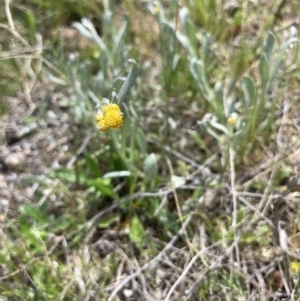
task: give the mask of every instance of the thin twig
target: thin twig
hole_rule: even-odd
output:
[[[194,167],[205,170],[204,169],[204,167],[193,160],[187,157],[172,149],[169,146],[163,145],[159,142],[153,139],[146,139],[151,143],[153,143],[158,146],[162,148],[166,151],[174,155],[174,156],[187,163]]]
[[[48,300],[47,298],[41,290],[36,284],[33,280],[29,275],[26,270],[24,265],[20,265],[20,269],[22,274],[24,274],[24,278],[25,276],[31,283],[36,290],[41,295],[44,300]]]
[[[162,197],[171,193],[172,193],[172,189],[171,189],[163,191],[154,193],[146,192],[140,192],[124,197],[117,201],[109,207],[100,212],[94,216],[74,231],[68,234],[66,237],[68,239],[72,238],[73,236],[84,230],[88,232],[93,226],[97,224],[100,219],[107,214],[119,207],[120,205],[133,200],[145,197]]]
[[[259,211],[257,211],[257,208],[256,208],[246,200],[243,197],[239,196],[238,197],[239,201],[241,202],[246,206],[253,211],[254,211],[255,214],[257,214],[264,220],[273,228],[274,228],[274,225],[270,219],[269,219]]]
[[[150,261],[144,265],[144,266],[127,277],[120,283],[117,286],[113,291],[107,301],[112,301],[120,290],[129,282],[133,279],[138,276],[143,272],[149,269],[152,269],[156,267],[158,263],[162,260],[168,250],[171,249],[174,244],[177,240],[183,233],[183,228],[184,228],[189,224],[191,220],[191,216],[188,216],[188,217],[184,223],[182,228],[179,231],[176,236],[174,236],[171,240],[164,248],[159,254]]]
[[[199,284],[205,276],[208,273],[206,272],[212,271],[217,268],[221,266],[222,261],[231,254],[235,246],[235,242],[233,242],[231,246],[228,248],[226,250],[224,254],[218,257],[218,259],[213,262],[209,267],[205,269],[194,283],[187,293],[188,299],[191,294],[195,286]],[[220,241],[215,244],[224,243],[225,239],[224,239]]]
[[[269,192],[271,189],[275,175],[276,175],[277,169],[280,159],[281,153],[285,153],[283,152],[280,153],[277,151],[273,160],[273,163],[271,169],[271,174],[261,200],[257,208],[256,213],[249,224],[249,228],[254,221],[255,223],[256,215],[259,211],[263,213],[266,209],[271,200],[269,196],[270,194]],[[276,141],[279,148],[283,148],[283,146],[281,142],[283,135],[283,127],[286,123],[288,116],[289,106],[287,101],[285,102],[284,103],[283,114],[278,132]],[[276,230],[277,225],[274,225]]]
[[[166,297],[165,301],[168,301],[173,293],[175,289],[179,284],[185,277],[196,261],[199,257],[204,255],[208,251],[213,248],[221,244],[223,242],[222,240],[210,246],[199,251],[191,260],[180,276],[176,281],[169,291],[167,296]]]
[[[234,150],[231,145],[229,148],[230,166],[230,171],[231,189],[233,206],[232,221],[232,226],[234,234],[235,242],[235,247],[237,262],[239,269],[240,267],[240,260],[239,243],[237,237],[238,237],[237,230],[237,209],[238,211],[237,195],[235,189],[235,162],[234,158],[235,154],[234,155]]]
[[[76,159],[84,150],[88,144],[92,137],[92,134],[89,134],[91,135],[86,136],[82,143],[81,142],[81,146],[78,149],[75,156],[71,157],[71,158],[68,162],[66,166],[67,168],[71,168],[76,160]]]
[[[173,194],[180,222],[183,228],[183,232],[192,256],[194,253],[194,248],[192,244],[191,243],[186,230],[184,227],[183,220],[182,211],[181,213],[181,208],[176,190],[176,189],[172,180],[171,181],[172,189]],[[174,175],[172,164],[169,158],[167,158],[167,162],[169,170],[171,177],[171,179]]]
[[[10,2],[10,0],[5,0],[5,10],[8,21],[8,23],[12,30],[15,30],[15,26],[12,18],[9,6]]]

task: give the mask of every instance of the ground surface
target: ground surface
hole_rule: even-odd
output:
[[[295,2],[231,1],[218,10],[211,1],[205,1],[204,11],[186,0],[178,6],[162,1],[148,7],[141,0],[134,4],[124,1],[117,4],[113,19],[101,24],[105,18],[92,19],[98,33],[108,48],[116,50],[116,58],[111,67],[104,48],[80,35],[70,24],[79,19],[75,8],[72,17],[57,13],[61,7],[45,7],[38,0],[35,7],[21,1],[11,5],[16,33],[5,17],[1,28],[5,33],[9,24],[11,36],[1,35],[3,46],[2,59],[9,51],[11,58],[5,67],[12,72],[2,76],[4,85],[15,79],[14,85],[0,100],[5,103],[0,120],[0,300],[274,300],[299,300],[298,288],[300,265],[299,242],[300,220],[298,194],[300,190],[299,169],[300,157],[299,74],[298,44],[287,51],[257,116],[253,113],[260,104],[248,104],[246,112],[241,101],[249,96],[243,93],[242,81],[245,76],[252,76],[257,90],[257,99],[263,99],[261,54],[267,30],[272,30],[275,37],[274,54],[270,65],[274,66],[281,47],[291,34],[291,25],[298,27],[299,5]],[[124,104],[124,126],[119,130],[101,134],[94,124],[95,106],[93,97],[111,97],[112,83],[116,78],[128,76],[131,65],[126,60],[133,57],[139,62],[139,74]],[[226,105],[226,101],[216,104],[207,96],[203,79],[196,80],[190,71],[191,55],[190,51],[206,64],[208,86],[217,91],[217,84],[221,83],[224,94],[232,77],[237,77],[234,87],[234,106]],[[30,49],[31,58],[25,57],[26,48],[16,31],[31,45],[38,45],[39,39],[29,34],[30,22],[19,15],[20,11],[40,13],[33,23],[46,24],[52,13],[64,25],[51,31],[37,25],[33,32],[43,34],[43,56]],[[173,24],[184,34],[183,13],[176,15],[185,4],[198,32],[189,31],[185,37],[196,40],[195,49],[182,47],[180,35],[176,41],[167,23]],[[130,27],[116,48],[112,27],[121,28],[123,11],[129,15]],[[228,118],[236,112],[245,128],[231,125]],[[91,17],[96,8],[83,3],[84,17]],[[212,37],[208,53],[204,54],[205,36],[209,33]],[[217,22],[209,18],[214,9],[218,13]],[[119,85],[113,84],[114,89],[119,93]],[[104,6],[99,8],[102,13],[108,8]],[[170,69],[170,58],[175,67]],[[174,57],[168,57],[174,49]]]

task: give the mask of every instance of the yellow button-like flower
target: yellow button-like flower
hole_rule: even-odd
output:
[[[228,118],[227,120],[227,124],[234,127],[236,126],[238,119],[238,115],[236,113],[232,113]]]
[[[111,111],[116,111],[120,113],[121,113],[121,111],[118,105],[113,103],[112,103],[105,105],[102,110],[103,110],[103,114],[105,115],[107,113]]]
[[[110,111],[104,116],[105,124],[109,127],[115,129],[119,128],[122,124],[123,120],[122,121],[123,117],[120,112],[114,111]]]
[[[104,115],[101,113],[99,114],[97,114],[96,117],[97,125],[99,129],[103,132],[106,132],[109,128],[105,123]]]
[[[298,274],[300,271],[300,266],[299,262],[295,261],[292,261],[290,264],[291,269],[294,274]]]
[[[102,113],[97,114],[96,117],[97,125],[100,130],[100,131],[105,132],[110,128],[117,129],[121,126],[122,126],[123,120],[123,114],[120,109],[118,105],[116,104],[111,103],[111,104],[104,105],[102,109]]]
[[[235,126],[236,124],[236,118],[232,117],[230,117],[227,119],[227,123],[232,126]]]
[[[160,9],[159,6],[155,6],[154,9],[154,14],[157,15],[160,13]]]

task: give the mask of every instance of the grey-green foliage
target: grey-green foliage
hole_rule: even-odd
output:
[[[190,70],[204,96],[207,101],[211,102],[213,99],[213,92],[209,85],[208,81],[206,76],[205,67],[203,60],[200,60],[193,57],[190,62]]]
[[[135,60],[131,59],[127,61],[132,64],[131,70],[130,71],[120,90],[118,94],[118,103],[120,104],[123,102],[133,86],[137,78],[139,71],[139,66],[136,62]]]
[[[249,76],[244,76],[242,80],[242,88],[244,95],[245,103],[245,107],[253,105],[255,105],[256,102],[257,92],[256,86],[253,79]]]
[[[91,40],[91,45],[94,45],[96,56],[92,61],[78,56],[79,55],[70,54],[69,60],[64,69],[65,76],[62,78],[52,74],[49,75],[50,79],[57,83],[67,86],[73,86],[74,92],[70,98],[69,103],[74,120],[79,123],[89,126],[93,120],[91,116],[99,98],[105,97],[110,98],[116,75],[120,76],[126,72],[128,64],[128,56],[129,48],[124,41],[128,26],[128,18],[125,16],[121,25],[118,29],[116,25],[111,11],[103,17],[102,24],[102,33],[99,35],[94,25],[89,19],[85,18],[80,22],[75,22],[73,25],[81,34]],[[134,66],[131,71],[120,90],[119,97],[121,102],[133,85],[137,75],[138,66],[135,62],[130,61]]]
[[[147,182],[151,182],[152,181],[157,177],[158,171],[158,165],[156,156],[154,153],[150,153],[146,158],[144,162],[144,169],[145,179]]]
[[[180,20],[183,26],[185,33],[186,34],[182,34],[179,32],[176,33],[178,39],[181,43],[188,51],[190,56],[193,57],[198,57],[197,45],[197,41],[196,30],[189,16],[188,10],[185,6],[180,10],[179,14]]]
[[[240,145],[241,137],[249,137],[248,142],[253,141],[250,139],[256,139],[257,135],[265,135],[272,124],[274,119],[277,101],[268,101],[268,94],[279,72],[285,57],[292,44],[298,41],[296,37],[295,30],[291,37],[279,47],[279,51],[274,51],[276,43],[274,35],[270,32],[267,35],[262,48],[262,52],[259,58],[258,71],[259,69],[260,80],[254,78],[246,74],[239,81],[233,74],[226,77],[230,79],[228,83],[226,78],[225,84],[214,78],[209,78],[209,74],[207,68],[208,58],[211,53],[211,48],[213,41],[211,37],[197,32],[189,15],[188,9],[184,7],[180,10],[179,17],[182,27],[182,31],[175,27],[173,23],[164,17],[164,24],[168,24],[168,29],[174,31],[176,37],[182,46],[186,53],[190,62],[190,71],[196,82],[202,94],[204,100],[209,103],[211,113],[214,118],[201,122],[209,135],[220,141],[223,140],[220,136],[228,136],[233,145]],[[240,114],[238,120],[235,131],[228,130],[224,123],[231,114],[235,114],[237,109]],[[280,90],[278,90],[276,98],[279,99]]]
[[[82,19],[81,23],[76,22],[72,25],[83,35],[91,39],[98,47],[100,51],[100,60],[104,58],[106,59],[108,65],[113,73],[118,72],[120,67],[124,65],[124,55],[126,58],[129,48],[129,47],[123,44],[123,40],[128,26],[128,22],[127,17],[124,17],[123,22],[120,28],[117,30],[112,17],[112,13],[109,13],[103,17],[103,38],[98,34],[93,24],[90,20],[86,18]]]

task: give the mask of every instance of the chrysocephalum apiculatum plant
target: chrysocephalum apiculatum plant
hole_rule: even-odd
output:
[[[279,71],[283,74],[289,64],[286,58],[291,47],[298,41],[296,28],[292,27],[290,37],[281,44],[276,42],[273,32],[267,33],[258,62],[258,75],[256,79],[245,71],[239,78],[235,75],[222,70],[223,66],[219,65],[220,73],[220,78],[210,78],[209,67],[210,63],[208,59],[209,55],[213,55],[212,45],[217,45],[218,41],[207,32],[203,33],[197,31],[191,18],[187,7],[180,8],[179,19],[181,27],[176,26],[173,21],[169,20],[159,3],[148,4],[152,14],[159,17],[162,34],[175,36],[188,58],[190,72],[197,84],[201,95],[199,102],[202,108],[204,102],[208,113],[198,122],[201,126],[201,133],[205,132],[221,145],[231,145],[237,152],[237,162],[241,162],[245,155],[249,154],[255,146],[255,142],[259,139],[268,137],[274,123],[277,106],[285,90],[278,83]],[[204,144],[196,131],[190,131],[192,138]],[[223,168],[228,167],[228,160],[223,160]],[[271,89],[273,94],[271,101],[270,96]],[[246,137],[245,143],[240,142]]]
[[[99,106],[98,104],[98,112],[96,116],[97,126],[100,130],[101,132],[105,132],[109,130],[110,129],[117,129],[122,126],[123,122],[123,114],[120,109],[120,108],[117,104],[113,103],[109,103],[109,99],[103,99],[103,100]]]

